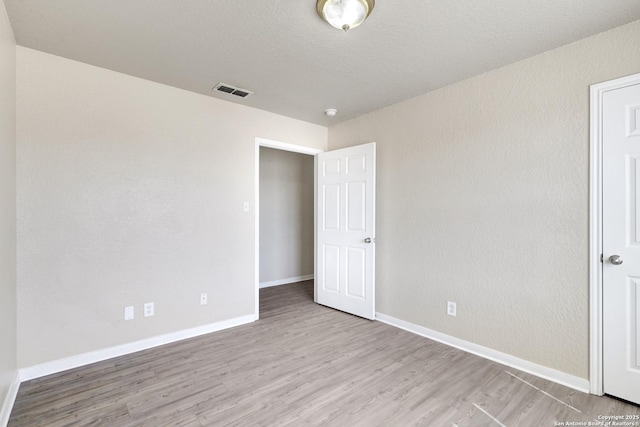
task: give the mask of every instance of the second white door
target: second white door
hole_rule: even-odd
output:
[[[640,404],[640,84],[604,92],[602,113],[603,163],[603,342],[604,392]]]
[[[317,206],[316,211],[316,286],[317,302],[321,304],[369,319],[375,319],[375,168],[376,160],[375,142],[363,145],[317,154],[316,161]]]

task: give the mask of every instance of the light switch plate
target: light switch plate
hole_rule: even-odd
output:
[[[134,319],[134,306],[127,306],[129,307],[125,307],[124,314],[124,319],[126,320],[130,320]]]

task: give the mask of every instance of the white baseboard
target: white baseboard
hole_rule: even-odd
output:
[[[259,288],[264,288],[283,285],[288,284],[304,281],[310,280],[314,279],[314,275],[313,274],[309,275],[299,276],[289,278],[259,283]]]
[[[448,335],[408,322],[380,313],[376,313],[376,320],[433,340],[459,349],[493,361],[528,373],[569,387],[585,393],[589,393],[589,381],[585,379],[550,368],[530,362],[526,360]]]
[[[144,350],[198,336],[245,324],[250,323],[256,320],[255,315],[251,314],[211,324],[162,335],[130,343],[94,351],[65,358],[29,367],[23,368],[19,370],[19,377],[20,381],[26,381],[94,363]]]
[[[20,377],[18,372],[15,373],[14,379],[9,388],[0,412],[0,426],[5,427],[7,426],[10,416],[13,407],[17,396],[20,384]]]

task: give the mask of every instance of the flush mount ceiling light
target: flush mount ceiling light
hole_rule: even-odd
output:
[[[370,14],[375,5],[375,0],[317,0],[317,13],[332,26],[339,29],[343,29],[345,32],[360,25]]]

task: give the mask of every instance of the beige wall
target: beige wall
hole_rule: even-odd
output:
[[[7,394],[8,389],[16,374],[16,171],[15,157],[16,149],[16,122],[15,118],[16,100],[16,47],[11,27],[9,23],[4,4],[0,0],[0,191],[0,411]],[[0,412],[0,425],[3,416]]]
[[[270,282],[310,275],[314,274],[314,156],[263,147],[260,150],[260,283]]]
[[[589,84],[640,72],[640,21],[624,26],[329,128],[329,149],[334,149],[371,141],[378,142],[377,247],[377,308],[379,312],[584,378],[588,378],[588,240]],[[458,317],[446,316],[446,300],[457,301]]]
[[[254,263],[255,137],[259,137],[325,149],[327,133],[326,128],[128,76],[18,46],[17,168],[18,202],[18,366],[24,367],[73,355],[255,313]],[[142,318],[142,304],[155,302],[155,317]],[[124,322],[123,311],[129,305],[135,305],[136,319]],[[203,307],[199,303],[200,292],[207,292],[209,303]],[[243,213],[243,201],[251,202],[250,213]]]

